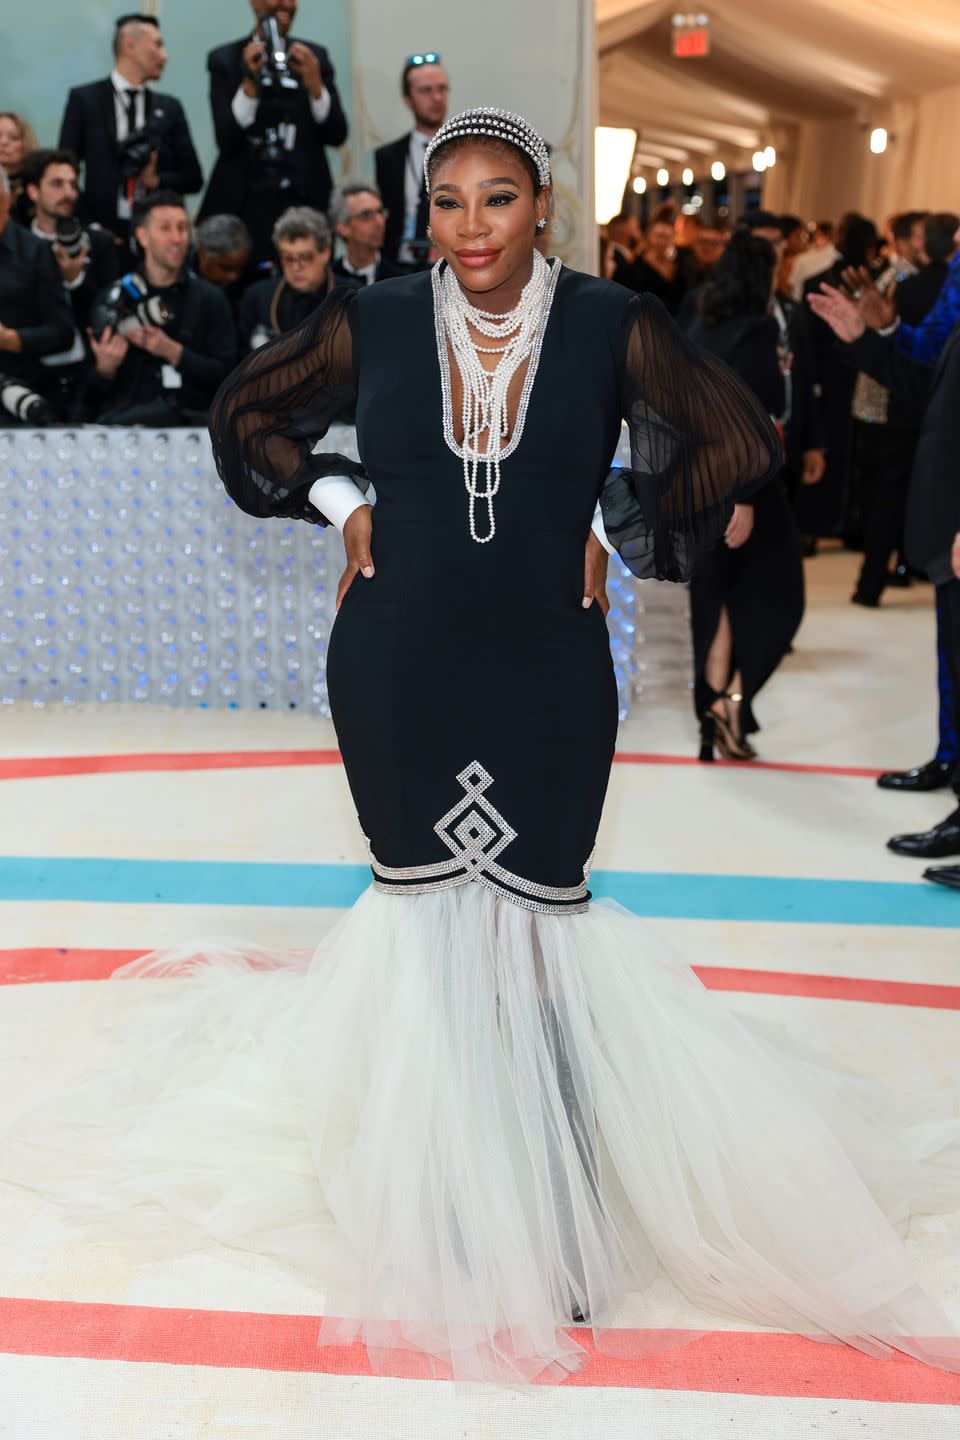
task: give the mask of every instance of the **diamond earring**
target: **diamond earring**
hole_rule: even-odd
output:
[[[547,221],[544,219],[539,219],[536,224],[536,230],[541,233],[546,227]]]

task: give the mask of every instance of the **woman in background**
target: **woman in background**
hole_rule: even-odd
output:
[[[695,671],[695,704],[701,727],[701,760],[713,760],[715,745],[725,759],[752,760],[757,754],[748,737],[758,729],[752,701],[788,652],[804,612],[804,589],[799,537],[779,476],[774,478],[744,503],[737,504],[723,539],[702,562],[690,585]],[[782,311],[775,301],[776,255],[770,241],[739,231],[716,266],[703,295],[702,310],[690,333],[697,344],[724,361],[752,391],[768,414],[784,429],[792,413],[792,347]]]
[[[26,194],[21,171],[27,155],[38,148],[37,138],[32,128],[24,118],[14,112],[0,112],[0,164],[6,173],[10,184],[12,200],[10,217],[21,225],[28,225],[32,216],[32,208]]]

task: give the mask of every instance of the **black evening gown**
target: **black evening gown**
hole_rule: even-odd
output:
[[[916,1126],[892,1119],[871,1086],[773,1042],[734,1014],[637,918],[609,901],[588,902],[587,875],[615,742],[616,704],[603,616],[580,607],[584,548],[598,495],[608,534],[637,575],[683,580],[725,527],[733,500],[778,465],[777,438],[762,408],[728,370],[681,337],[657,302],[567,270],[560,271],[524,423],[515,422],[489,545],[470,540],[462,465],[446,432],[429,273],[335,294],[299,329],[249,356],[220,391],[211,424],[222,479],[244,510],[321,521],[307,494],[314,479],[337,473],[374,486],[374,580],[355,579],[334,626],[329,655],[329,691],[350,785],[371,854],[372,884],[307,961],[235,942],[197,942],[135,963],[126,976],[179,977],[162,986],[139,984],[96,1046],[69,1016],[63,1045],[96,1054],[96,1074],[0,1132],[0,1176],[74,1197],[74,1212],[102,1220],[113,1247],[130,1228],[134,1255],[212,1241],[294,1269],[320,1289],[319,1344],[362,1344],[375,1371],[505,1380],[561,1380],[588,1357],[570,1322],[587,1316],[595,1345],[617,1354],[648,1353],[714,1328],[725,1315],[960,1367],[946,1315],[922,1286],[896,1228],[930,1200],[930,1152],[943,1150],[950,1121],[924,1100]],[[333,419],[355,405],[361,465],[312,450]],[[623,416],[631,429],[631,467],[609,470]]]
[[[706,682],[705,667],[724,607],[729,615],[733,640],[733,657],[727,683],[738,670],[742,679],[741,727],[745,736],[760,729],[752,706],[756,696],[787,655],[804,614],[804,579],[799,533],[779,474],[757,489],[749,499],[754,508],[754,529],[744,546],[732,551],[721,541],[701,559],[690,586],[691,622],[694,653],[694,705],[697,716],[702,716],[720,694]],[[724,361],[750,389],[768,412],[779,416],[784,410],[784,386],[777,354],[778,332],[773,318],[762,314],[708,325],[699,318],[689,333],[695,342]]]

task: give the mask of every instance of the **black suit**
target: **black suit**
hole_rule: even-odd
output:
[[[374,282],[401,277],[410,273],[410,268],[391,262],[381,253],[374,275]],[[355,288],[362,288],[366,283],[363,277],[357,275],[346,267],[343,257],[339,257],[333,260],[331,268],[340,281],[351,285]]]
[[[936,586],[944,652],[951,679],[955,728],[960,728],[960,581],[953,574],[950,557],[955,538],[960,532],[960,484],[957,477],[957,455],[960,451],[960,323],[953,330],[933,367],[904,354],[893,342],[868,330],[858,341],[838,348],[844,360],[856,369],[865,371],[889,389],[905,414],[913,414],[921,424],[907,496],[905,552],[910,563],[924,569]],[[952,776],[953,789],[960,794],[960,762]]]
[[[302,87],[278,96],[262,93],[254,123],[245,129],[238,124],[231,107],[243,79],[242,54],[250,36],[212,50],[206,59],[210,76],[210,99],[217,142],[220,152],[200,210],[200,219],[216,214],[234,214],[245,220],[253,240],[253,259],[259,261],[273,257],[272,228],[279,215],[291,205],[305,205],[326,212],[333,183],[324,147],[344,144],[349,128],[334,81],[334,70],[324,47],[304,41],[318,58],[322,79],[331,101],[327,118],[319,125],[312,115],[309,96]],[[292,125],[287,144],[281,143],[282,165],[274,168],[263,162],[263,143],[268,131],[280,125]]]
[[[375,150],[375,178],[385,207],[388,211],[383,251],[388,260],[396,264],[400,247],[403,242],[406,210],[406,178],[409,162],[410,132]],[[424,182],[421,174],[418,207],[414,238],[425,242],[429,213],[429,205]],[[426,249],[424,245],[422,252],[425,264]]]
[[[72,151],[85,165],[84,193],[79,207],[83,218],[97,223],[113,233],[126,235],[130,222],[117,219],[117,200],[121,182],[117,151],[115,92],[111,79],[107,78],[70,90],[60,132],[59,147]],[[144,87],[145,123],[157,150],[160,187],[185,195],[195,194],[202,188],[203,175],[181,103],[173,97]]]

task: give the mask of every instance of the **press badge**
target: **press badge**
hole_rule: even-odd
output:
[[[183,384],[181,373],[173,365],[166,363],[162,365],[161,374],[161,380],[163,388],[168,389],[181,389]]]

